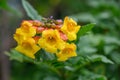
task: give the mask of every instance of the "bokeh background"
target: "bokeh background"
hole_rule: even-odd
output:
[[[95,27],[93,28],[91,32],[85,36],[81,37],[78,45],[79,47],[78,53],[83,56],[88,55],[98,54],[103,55],[115,63],[113,64],[108,64],[105,59],[100,61],[94,60],[94,55],[91,59],[93,60],[86,60],[86,58],[80,57],[74,58],[74,60],[71,60],[71,64],[68,65],[61,68],[57,68],[57,70],[48,64],[42,64],[38,66],[28,62],[19,62],[15,60],[10,60],[8,59],[10,58],[5,55],[5,51],[9,51],[16,46],[16,42],[13,39],[13,34],[15,33],[15,29],[20,26],[21,21],[25,19],[26,20],[30,19],[27,15],[22,5],[21,0],[0,0],[0,80],[120,80],[120,0],[27,0],[38,12],[41,16],[48,17],[52,16],[56,19],[64,19],[65,16],[69,16],[71,17],[78,22],[81,26],[90,23],[96,23]],[[78,67],[77,71],[74,71],[74,67]]]

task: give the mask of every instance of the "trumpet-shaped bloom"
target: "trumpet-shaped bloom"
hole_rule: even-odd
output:
[[[16,30],[16,34],[19,34],[26,37],[33,37],[36,33],[36,28],[34,28],[30,22],[26,21],[24,21],[21,26],[21,27]]]
[[[70,44],[66,43],[65,47],[58,53],[56,54],[58,58],[59,61],[64,61],[71,57],[77,56],[76,51],[76,45],[72,43],[73,44]]]
[[[14,34],[14,38],[17,42],[18,44],[22,44],[23,41],[27,39],[28,38],[20,34],[15,33],[17,34]]]
[[[67,17],[65,17],[63,26],[61,27],[61,31],[63,31],[67,36],[70,41],[74,40],[78,37],[76,35],[80,28],[79,24],[78,26],[77,24],[71,17],[70,19]]]
[[[33,26],[32,28],[32,24],[30,22],[26,21],[24,21],[21,25],[21,27],[17,29],[15,35],[14,33],[14,38],[17,42],[19,44],[23,43],[21,42],[27,39],[28,37],[32,37],[36,34],[36,30]]]
[[[34,59],[35,58],[34,54],[39,50],[40,50],[40,47],[35,44],[35,40],[33,38],[29,38],[25,40],[21,43],[23,44],[18,45],[15,49],[20,52],[29,57]]]
[[[38,43],[40,46],[41,47],[45,49],[47,51],[51,53],[56,53],[57,51],[57,49],[61,49],[64,45],[64,41],[60,38],[60,34],[59,34],[58,30],[49,29],[47,30],[46,30],[42,32],[42,36],[39,40]]]

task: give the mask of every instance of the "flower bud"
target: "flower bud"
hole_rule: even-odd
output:
[[[38,26],[36,27],[43,26],[43,23],[37,20],[34,20],[33,22],[33,26]]]
[[[56,22],[54,23],[58,25],[63,23],[64,22],[60,19],[58,20],[53,21]]]
[[[38,34],[43,32],[45,29],[44,27],[39,27],[36,29],[36,33],[38,33]]]

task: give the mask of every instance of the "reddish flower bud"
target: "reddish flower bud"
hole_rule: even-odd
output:
[[[60,36],[62,40],[67,41],[68,39],[68,37],[66,36],[67,35],[62,32],[60,32]]]
[[[58,25],[63,23],[63,22],[60,18],[59,20],[55,20],[55,24],[59,24]]]
[[[63,25],[56,25],[56,29],[60,29],[62,26]]]
[[[37,33],[41,33],[46,29],[43,27],[37,27],[36,31]]]
[[[33,38],[35,41],[36,44],[40,38],[40,36],[34,36]]]
[[[38,26],[36,27],[43,26],[43,23],[37,20],[34,20],[33,22],[33,26]]]

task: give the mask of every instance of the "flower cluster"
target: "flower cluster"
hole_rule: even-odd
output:
[[[15,34],[14,35],[14,39],[17,41],[18,45],[15,49],[20,52],[29,57],[34,59],[35,57],[35,53],[40,50],[42,49],[50,53],[51,54],[55,54],[58,58],[59,61],[64,61],[71,57],[77,56],[76,51],[76,45],[73,43],[68,43],[71,41],[76,40],[77,36],[76,35],[80,28],[80,27],[72,18],[66,17],[65,17],[64,21],[60,20],[56,20],[49,18],[45,18],[41,21],[33,20],[27,20],[23,21],[20,27],[20,28],[17,29]]]

